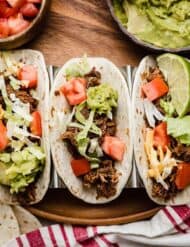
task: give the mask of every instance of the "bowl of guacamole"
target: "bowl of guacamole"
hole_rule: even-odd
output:
[[[107,0],[109,6],[113,17],[118,23],[123,32],[136,43],[148,48],[159,51],[179,52],[184,51],[190,51],[190,1],[186,0],[118,0]]]

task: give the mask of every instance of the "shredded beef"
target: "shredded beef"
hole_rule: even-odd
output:
[[[88,174],[84,175],[83,179],[83,183],[85,187],[90,188],[95,185],[97,190],[97,199],[101,197],[105,197],[108,198],[114,196],[116,193],[116,184],[118,183],[119,175],[113,165],[113,161],[111,160],[103,160],[105,161],[100,164],[100,168],[99,168],[95,170],[91,170]]]
[[[0,95],[0,104],[4,110],[6,107],[6,106],[2,95]]]
[[[167,184],[169,188],[167,191],[160,183],[158,183],[154,180],[153,179],[152,196],[154,197],[158,197],[164,199],[165,201],[170,199],[174,197],[178,191],[177,187],[175,183],[175,180],[177,171],[177,167],[175,167],[172,172],[165,181]]]
[[[102,114],[103,115],[96,115],[95,118],[95,124],[100,128],[102,132],[102,136],[104,137],[106,135],[114,136],[116,133],[116,123],[114,119],[112,120],[110,120],[107,116]]]
[[[94,67],[89,73],[85,75],[85,79],[87,80],[87,88],[99,85],[100,83],[101,76],[100,72],[96,71],[96,70]]]
[[[18,199],[19,203],[23,205],[27,205],[32,202],[35,201],[36,196],[35,191],[35,183],[31,183],[33,184],[29,184],[29,185],[24,192],[20,192],[18,195]]]
[[[78,133],[79,133],[79,129],[74,127],[68,127],[66,131],[61,135],[61,139],[64,140],[68,140],[73,146],[77,146],[77,144],[75,138]]]
[[[83,118],[88,119],[89,117],[90,111],[87,107],[86,105],[81,111],[81,114],[85,117]]]
[[[104,114],[101,115],[96,113],[95,116],[95,124],[101,129],[102,133],[103,136],[107,135],[114,136],[116,132],[116,123],[114,119],[112,120],[111,120]],[[88,119],[90,111],[89,110],[86,105],[82,110],[81,112],[85,118],[86,119]]]
[[[142,74],[142,78],[147,80],[149,82],[155,79],[156,78],[161,77],[159,78],[163,78],[163,77],[162,73],[158,67],[152,68],[150,67],[148,72],[146,72]]]
[[[170,138],[170,149],[172,152],[172,156],[177,159],[181,160],[185,162],[190,162],[190,146],[185,145],[180,143],[180,142],[175,139],[171,137]]]
[[[31,113],[35,111],[36,110],[38,105],[38,101],[32,97],[28,91],[24,90],[14,90],[11,86],[10,84],[6,84],[6,88],[7,92],[8,95],[13,94],[15,94],[16,97],[20,99],[23,103],[29,103],[30,105],[30,111]]]

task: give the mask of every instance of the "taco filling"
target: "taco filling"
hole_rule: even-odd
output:
[[[185,189],[190,183],[190,113],[190,109],[188,105],[183,108],[180,102],[176,102],[177,98],[176,96],[180,90],[186,92],[189,88],[185,88],[184,77],[182,83],[180,76],[182,77],[181,71],[176,71],[174,65],[169,69],[168,60],[167,62],[167,67],[165,61],[168,55],[172,61],[177,59],[179,63],[183,63],[184,69],[189,67],[189,62],[186,60],[178,56],[169,54],[165,54],[157,58],[157,65],[150,68],[141,75],[142,80],[141,89],[145,112],[146,128],[145,133],[145,150],[148,161],[148,172],[147,176],[152,180],[152,196],[168,200],[174,197],[179,192]],[[181,100],[178,96],[178,100],[184,102],[185,98],[185,94],[181,94]],[[189,80],[190,77],[187,76],[186,80]],[[187,68],[186,72],[189,73]],[[174,78],[177,78],[175,82]],[[189,82],[187,84],[189,86]]]
[[[33,199],[35,196],[32,191],[35,182],[39,175],[43,170],[45,162],[45,155],[41,145],[42,131],[41,115],[38,109],[38,101],[36,89],[38,82],[38,74],[37,69],[34,65],[28,64],[22,61],[18,62],[12,60],[7,53],[3,53],[0,71],[0,184],[6,186],[10,189],[10,193],[23,197],[25,201]]]
[[[62,85],[58,93],[64,96],[70,105],[70,118],[66,125],[66,130],[62,133],[61,138],[66,144],[70,153],[72,154],[71,165],[74,175],[80,178],[85,189],[95,188],[97,193],[97,198],[109,198],[115,195],[117,191],[116,188],[120,175],[113,164],[117,161],[122,161],[125,150],[125,144],[121,139],[116,136],[116,114],[118,102],[118,92],[108,84],[101,81],[101,73],[94,68],[91,70],[81,71],[77,64],[73,64],[73,68],[67,69],[66,74],[67,82]]]

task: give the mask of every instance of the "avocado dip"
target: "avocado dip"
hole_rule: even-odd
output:
[[[118,0],[113,0],[114,12],[121,22],[127,29],[131,33],[141,40],[152,44],[160,47],[171,48],[176,48],[185,47],[190,45],[190,1],[186,0],[180,1],[176,0]]]

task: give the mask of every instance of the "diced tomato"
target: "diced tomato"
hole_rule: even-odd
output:
[[[37,136],[41,137],[42,135],[42,130],[41,117],[40,113],[37,111],[36,111],[32,113],[32,118],[33,118],[31,122],[30,127],[31,133]]]
[[[75,105],[79,104],[85,100],[86,100],[87,97],[86,92],[86,80],[82,78],[73,78],[70,80],[60,88],[60,91],[64,94],[68,101],[70,105]]]
[[[8,37],[10,29],[9,31],[9,29],[8,22],[6,18],[1,18],[0,21],[0,38],[4,38]]]
[[[22,14],[20,13],[14,16],[9,17],[8,22],[8,23],[10,30],[10,34],[12,35],[17,34],[25,30],[30,24],[30,22],[26,20],[24,20]]]
[[[28,1],[26,2],[39,4],[43,1],[41,0],[27,0]]]
[[[23,6],[25,4],[26,0],[7,0],[7,1],[11,7],[15,8],[19,8]]]
[[[85,88],[87,85],[87,81],[83,78],[78,77],[77,79]]]
[[[76,93],[78,94],[74,93],[75,94],[71,93],[69,95],[68,93],[66,97],[69,102],[70,105],[77,105],[84,101],[85,99],[86,101],[87,96],[86,98],[86,93]]]
[[[151,101],[153,101],[159,98],[167,93],[169,89],[167,85],[162,78],[158,77],[156,78],[150,82],[143,85],[142,88],[143,91],[147,98]]]
[[[0,119],[0,151],[2,151],[7,147],[8,143],[7,130],[2,121]]]
[[[170,141],[170,139],[167,133],[167,123],[165,122],[160,123],[158,126],[155,127],[153,131],[154,131],[153,138],[155,148],[156,147],[160,146],[164,149],[169,145]]]
[[[189,185],[190,185],[190,163],[180,163],[178,166],[178,168],[176,176],[175,183],[178,189],[183,189]]]
[[[104,152],[111,157],[116,160],[121,161],[123,160],[123,157],[125,152],[125,148],[126,146],[124,142],[117,137],[109,136],[105,136],[104,139],[102,146]]]
[[[29,81],[28,88],[36,88],[38,80],[38,76],[36,67],[35,67],[32,65],[24,65],[20,70],[18,74],[18,79],[20,80],[24,80]]]
[[[88,161],[89,160],[83,159],[79,159],[77,160],[75,159],[71,161],[71,166],[73,171],[76,176],[80,176],[85,174],[89,172],[90,170],[90,165]]]
[[[37,7],[32,3],[27,3],[25,4],[21,7],[20,12],[24,15],[22,16],[27,17],[31,18],[36,17],[39,11]]]
[[[6,1],[0,1],[0,18],[7,18],[14,15],[18,12],[18,9],[16,8],[11,8]]]

